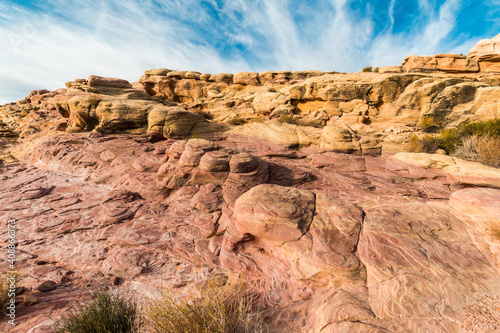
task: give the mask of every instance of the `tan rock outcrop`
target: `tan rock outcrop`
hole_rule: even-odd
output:
[[[403,71],[411,73],[418,72],[435,72],[458,73],[477,73],[480,69],[477,59],[455,54],[440,54],[436,55],[423,57],[417,56],[410,56],[405,59],[402,64]]]
[[[236,84],[251,85],[259,85],[260,83],[259,78],[259,74],[254,72],[240,72],[236,74],[235,74],[233,78],[233,82]]]
[[[486,55],[495,54],[500,54],[500,34],[490,39],[485,39],[481,40],[473,46],[473,47],[469,52],[468,56]]]

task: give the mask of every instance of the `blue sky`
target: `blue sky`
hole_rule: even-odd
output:
[[[349,72],[358,71],[367,65],[380,66],[400,64],[407,55],[424,55],[453,52],[466,54],[479,39],[491,38],[500,33],[500,0],[388,0],[384,1],[314,0],[75,0],[12,1],[0,0],[0,104],[21,99],[33,89],[55,89],[63,86],[66,81],[97,75],[123,78],[133,82],[137,81],[146,69],[165,68],[213,73],[224,72],[315,69]]]

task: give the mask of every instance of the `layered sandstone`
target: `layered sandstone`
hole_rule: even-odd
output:
[[[441,54],[429,56],[409,56],[402,62],[401,70],[405,72],[421,72],[425,73],[434,72],[457,73],[480,73],[485,74],[496,73],[500,73],[500,34],[493,38],[480,41],[472,48],[467,56],[455,54]]]

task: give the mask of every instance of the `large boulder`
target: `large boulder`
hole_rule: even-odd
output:
[[[198,123],[206,122],[205,118],[197,114],[187,111],[180,107],[176,106],[167,107],[165,106],[157,106],[151,110],[147,116],[148,120],[148,132],[153,133],[161,133],[165,138],[176,137],[183,137],[189,135],[194,126]]]
[[[234,211],[235,218],[234,223],[237,231],[243,234],[248,233],[256,237],[262,238],[277,245],[281,245],[285,243],[299,240],[301,236],[307,232],[312,221],[315,205],[315,195],[310,191],[284,187],[276,185],[264,184],[254,187],[236,200]]]

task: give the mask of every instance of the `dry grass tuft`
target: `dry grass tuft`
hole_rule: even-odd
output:
[[[496,240],[499,241],[500,241],[500,218],[496,217],[498,218],[490,218],[487,220],[486,229],[491,237]]]
[[[172,294],[166,294],[162,300],[150,304],[147,314],[151,325],[157,333],[232,333],[263,332],[259,317],[253,310],[254,298],[242,290],[242,284],[221,286],[214,281],[210,281],[201,289],[198,297],[193,296],[178,300]]]
[[[480,136],[474,135],[464,139],[459,147],[456,151],[454,155],[465,160],[476,161],[482,162],[483,164],[495,167],[500,167],[500,138],[491,137],[489,136]]]
[[[500,168],[500,138],[486,137],[481,143],[479,154],[480,160],[485,164],[493,167]]]
[[[138,332],[141,325],[137,304],[133,299],[128,299],[113,293],[106,289],[102,289],[95,292],[91,301],[80,308],[70,310],[54,323],[54,332],[59,333],[92,333],[96,332],[109,333],[133,333]]]

